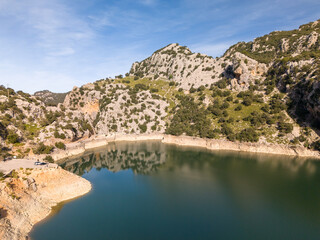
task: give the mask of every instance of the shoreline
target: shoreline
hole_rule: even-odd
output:
[[[232,142],[227,140],[209,139],[187,136],[176,136],[164,134],[117,134],[109,136],[97,136],[78,142],[67,145],[67,150],[60,150],[51,154],[55,162],[72,157],[80,156],[87,151],[90,150],[101,147],[106,146],[110,143],[123,141],[130,142],[141,141],[158,140],[165,144],[172,144],[180,146],[187,146],[198,147],[213,151],[229,151],[246,152],[260,154],[268,154],[300,157],[305,158],[311,158],[320,159],[320,152],[307,149],[301,146],[290,146],[283,144],[260,143],[238,142]]]
[[[0,207],[4,207],[4,203],[11,206],[11,219],[9,220],[5,217],[0,219],[0,238],[6,240],[17,240],[24,239],[31,232],[34,225],[42,221],[52,214],[53,208],[59,204],[76,199],[90,192],[92,188],[91,183],[81,177],[60,168],[56,169],[34,169],[30,177],[33,177],[37,186],[45,185],[46,187],[39,187],[37,191],[30,190],[30,184],[23,187],[27,190],[27,196],[23,200],[12,199],[5,192],[5,186],[2,187],[0,193],[1,198],[0,203]],[[162,143],[183,146],[198,147],[212,151],[229,151],[244,152],[260,154],[269,154],[320,159],[320,153],[300,146],[296,147],[292,146],[276,144],[248,143],[233,142],[225,140],[209,139],[204,139],[196,137],[184,136],[175,136],[163,134],[132,134],[126,135],[120,134],[116,134],[111,136],[97,136],[67,145],[67,149],[57,151],[51,154],[55,162],[62,160],[79,156],[90,150],[106,146],[110,143],[119,142],[126,142],[147,141],[156,140]],[[37,179],[37,174],[48,174],[48,172],[54,173],[54,177],[48,179],[44,178]],[[49,185],[49,189],[45,190]],[[10,181],[17,181],[12,179]]]
[[[48,169],[35,169],[31,170],[25,169],[18,171],[18,177],[6,179],[3,183],[0,184],[0,205],[1,209],[0,228],[0,239],[7,240],[16,240],[29,239],[28,235],[32,230],[33,226],[47,218],[52,212],[53,208],[59,204],[76,199],[90,192],[92,188],[92,186],[90,182],[83,178],[60,168],[52,168]],[[12,187],[7,187],[9,183]]]

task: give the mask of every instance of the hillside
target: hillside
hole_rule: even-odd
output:
[[[53,106],[57,106],[59,103],[63,103],[64,100],[67,94],[68,93],[54,93],[48,90],[44,90],[42,91],[38,91],[34,93],[34,97],[35,96],[39,98],[47,105]]]
[[[231,56],[219,58],[215,58],[199,53],[192,53],[190,49],[176,44],[171,44],[153,53],[152,56],[140,62],[136,62],[131,66],[130,75],[140,78],[147,77],[153,79],[167,79],[175,82],[178,87],[188,90],[192,87],[198,88],[200,86],[208,87],[213,83],[223,80],[230,79],[232,88],[236,90],[244,90],[248,88],[250,84],[256,80],[261,80],[263,75],[267,70],[266,65],[260,63],[253,59],[249,58],[243,54],[237,52]]]
[[[165,133],[173,135],[186,135],[204,138],[226,139],[231,141],[285,144],[290,147],[301,146],[312,149],[320,149],[318,133],[320,116],[319,83],[320,78],[319,57],[320,46],[319,41],[319,21],[301,26],[298,30],[273,32],[248,43],[242,42],[230,47],[221,58],[213,58],[200,53],[194,53],[188,48],[175,43],[158,50],[145,60],[134,63],[126,77],[118,76],[114,79],[104,79],[78,87],[74,87],[68,94],[55,94],[48,91],[37,92],[35,96],[0,87],[0,141],[2,148],[1,155],[15,154],[21,156],[37,154],[49,154],[56,149],[64,149],[66,144],[85,139],[91,136],[102,135],[141,133]]]

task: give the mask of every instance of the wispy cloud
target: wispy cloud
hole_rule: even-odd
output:
[[[9,16],[26,28],[23,31],[27,31],[33,35],[37,45],[50,55],[62,56],[75,51],[73,46],[79,45],[79,41],[91,39],[94,33],[87,23],[76,16],[71,9],[55,0],[51,1],[31,0],[22,2],[17,0],[4,1],[2,0],[0,10],[0,14]],[[57,50],[56,54],[52,53]]]

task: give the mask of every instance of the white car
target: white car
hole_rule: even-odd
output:
[[[46,165],[48,163],[38,161],[33,164],[35,165]]]

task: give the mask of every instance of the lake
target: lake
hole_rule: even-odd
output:
[[[93,188],[90,193],[80,198],[58,205],[49,217],[35,226],[30,235],[33,240],[69,239],[113,239],[117,240],[170,239],[174,240],[217,239],[295,239],[300,240],[320,238],[320,162],[316,160],[284,156],[262,155],[221,151],[209,151],[201,148],[185,147],[163,144],[157,141],[135,143],[123,142],[109,144],[104,148],[89,152],[78,158],[61,163],[62,168],[82,176],[93,184]]]

